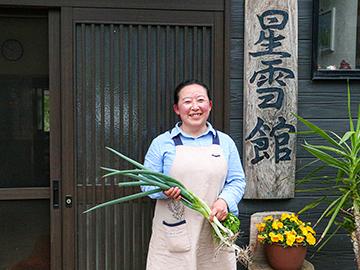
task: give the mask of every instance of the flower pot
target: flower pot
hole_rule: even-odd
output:
[[[305,259],[307,248],[304,246],[284,247],[280,245],[276,244],[265,244],[264,249],[265,255],[270,266],[276,270],[299,270],[301,269]]]

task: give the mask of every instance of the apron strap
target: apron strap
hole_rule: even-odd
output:
[[[180,137],[180,132],[179,134],[172,138],[172,139],[174,142],[175,146],[182,145],[183,145],[182,141]],[[219,132],[215,131],[215,136],[213,136],[213,139],[212,144],[214,144],[219,145],[220,143],[218,133]]]
[[[182,141],[180,137],[180,132],[179,134],[172,138],[175,144],[175,146],[182,145],[183,145]]]
[[[215,129],[215,137],[213,137],[213,144],[219,145],[220,143],[218,133]]]

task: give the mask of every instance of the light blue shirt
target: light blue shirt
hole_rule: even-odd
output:
[[[213,138],[216,134],[215,130],[210,123],[207,123],[208,129],[204,133],[197,137],[190,136],[180,129],[180,123],[177,123],[175,127],[170,132],[168,131],[155,138],[152,142],[145,157],[144,166],[152,170],[168,175],[174,160],[176,152],[175,148],[175,144],[172,139],[180,133],[180,137],[182,141],[183,145],[196,146],[207,146],[212,144]],[[238,151],[234,142],[227,134],[217,131],[219,137],[220,145],[223,151],[228,167],[227,175],[224,186],[218,197],[224,199],[227,203],[230,212],[231,212],[238,216],[238,205],[245,191],[245,178]],[[156,199],[166,199],[167,197],[162,192],[150,195],[151,198]],[[156,188],[149,186],[143,186],[141,190],[146,191]]]

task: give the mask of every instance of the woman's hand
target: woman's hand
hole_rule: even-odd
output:
[[[228,207],[226,201],[220,198],[214,202],[214,203],[211,209],[211,213],[209,218],[212,223],[215,216],[219,221],[223,221],[227,216],[228,212]]]
[[[181,190],[177,187],[171,187],[171,188],[165,191],[164,192],[165,195],[170,199],[172,199],[178,201],[182,198],[180,194],[181,192]]]

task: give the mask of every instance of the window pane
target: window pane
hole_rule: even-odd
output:
[[[0,30],[1,36],[0,45],[1,49],[0,62],[0,154],[0,188],[13,187],[39,187],[49,186],[49,113],[48,99],[49,95],[48,82],[48,65],[49,61],[48,52],[48,23],[46,15],[37,15],[33,17],[20,13],[14,16],[3,14],[0,18]]]
[[[47,91],[47,80],[42,83],[38,80],[22,78],[18,76],[11,78],[5,78],[0,76],[1,91],[0,92],[0,149],[1,153],[0,158],[0,187],[32,187],[49,186],[49,133],[46,129],[46,123],[46,116],[44,103]]]
[[[50,233],[49,216],[49,200],[32,200],[30,201],[0,201],[0,214],[1,218],[0,233],[0,269],[19,270],[27,270],[31,269],[44,270],[50,269],[50,242],[49,237]]]
[[[318,27],[317,70],[339,70],[343,71],[359,69],[360,65],[359,61],[360,53],[358,30],[359,0],[349,0],[345,1],[341,0],[319,0],[318,22],[319,21]]]

